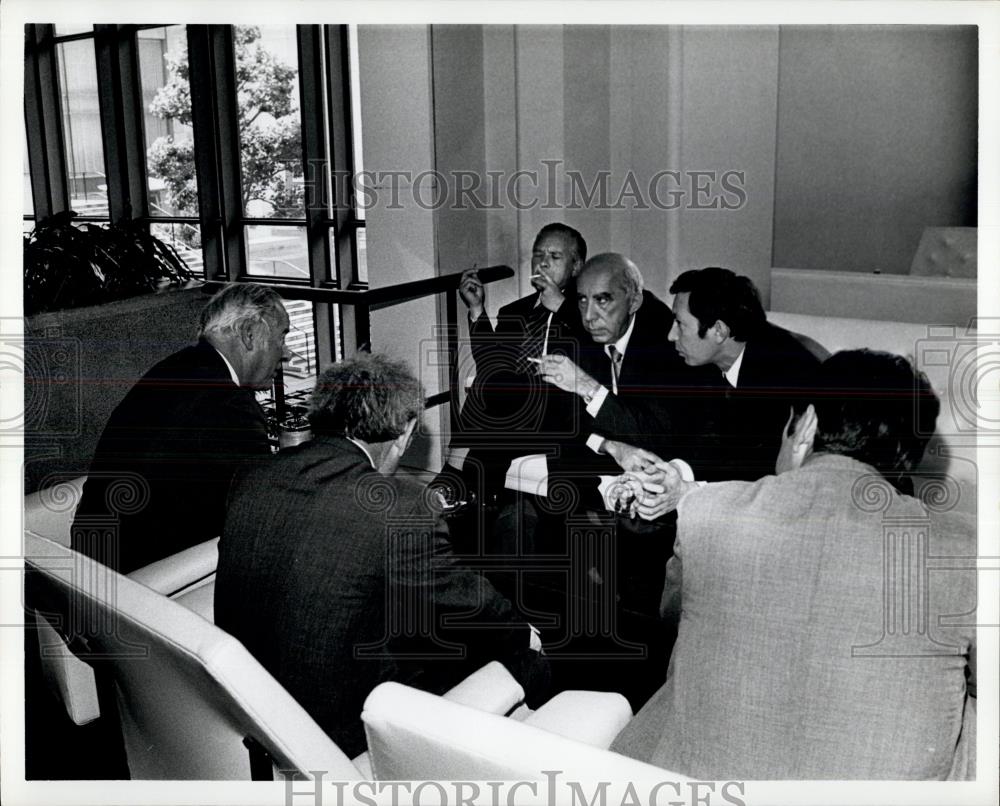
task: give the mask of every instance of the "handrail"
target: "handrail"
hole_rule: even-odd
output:
[[[464,272],[454,272],[444,275],[377,288],[359,289],[346,289],[317,287],[270,282],[267,277],[246,277],[251,281],[260,281],[287,299],[298,299],[321,303],[363,305],[373,311],[415,299],[457,289],[460,278]],[[515,273],[510,266],[498,265],[476,269],[480,280],[486,284],[513,277]],[[217,281],[207,281],[202,290],[207,293],[215,293],[229,283]]]
[[[424,297],[456,291],[463,272],[453,272],[445,275],[371,289],[347,289],[316,287],[302,284],[276,283],[265,277],[245,277],[240,279],[262,283],[275,290],[282,298],[330,304],[348,305],[353,308],[354,345],[370,343],[370,312]],[[446,307],[449,377],[449,389],[427,399],[426,408],[447,403],[450,407],[453,427],[458,426],[458,398],[452,392],[458,385],[457,303],[454,294],[449,294]],[[487,284],[514,277],[515,271],[505,264],[476,269],[480,282]],[[284,414],[283,378],[280,369],[274,386],[276,411],[280,421]],[[221,281],[208,281],[201,287],[205,293],[214,293],[229,284]],[[342,311],[341,320],[344,326],[346,317]]]

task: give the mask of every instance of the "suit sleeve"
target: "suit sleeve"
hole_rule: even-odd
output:
[[[487,355],[494,346],[494,339],[495,335],[493,327],[488,316],[485,311],[478,319],[469,321],[470,346],[474,362],[477,368],[481,367],[484,361],[488,361]]]
[[[623,391],[616,395],[608,394],[592,422],[591,431],[604,437],[647,448],[658,455],[668,447],[675,428],[676,417],[672,415],[668,390],[662,390],[658,394],[646,396]],[[660,458],[668,459],[673,457],[664,455]]]
[[[446,524],[434,513],[421,507],[391,528],[392,550],[396,556],[390,566],[390,583],[398,586],[402,608],[400,615],[406,620],[417,614],[416,632],[406,642],[411,650],[417,646],[430,657],[446,658],[459,652],[464,661],[460,675],[465,675],[491,660],[500,660],[519,681],[533,701],[548,684],[547,660],[529,648],[531,633],[528,624],[518,620],[511,604],[484,576],[463,565],[453,552]]]

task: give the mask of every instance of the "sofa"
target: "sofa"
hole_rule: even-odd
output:
[[[985,335],[968,326],[931,325],[774,312],[770,312],[767,317],[773,323],[814,340],[831,353],[843,350],[868,348],[906,356],[927,376],[941,403],[941,410],[922,462],[914,475],[918,494],[937,509],[954,510],[975,516],[977,512],[978,469],[976,461],[977,391],[976,386]]]

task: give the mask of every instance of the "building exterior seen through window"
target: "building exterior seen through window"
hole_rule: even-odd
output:
[[[109,170],[124,172],[117,186],[132,189],[138,176],[145,189],[144,198],[129,196],[124,209],[148,222],[152,234],[174,247],[191,269],[211,280],[240,279],[320,286],[362,287],[367,284],[364,209],[334,210],[332,194],[318,194],[329,206],[320,216],[329,238],[329,261],[320,266],[308,240],[309,213],[305,182],[301,86],[327,88],[335,74],[349,77],[331,85],[348,87],[342,105],[346,120],[335,121],[331,110],[323,108],[325,140],[310,159],[332,167],[330,126],[342,126],[351,152],[337,157],[337,165],[360,171],[362,158],[357,70],[357,31],[346,26],[220,26],[30,25],[25,27],[29,54],[52,59],[57,77],[52,104],[57,106],[66,201],[57,186],[40,209],[29,167],[52,164],[53,144],[26,137],[24,180],[25,232],[33,227],[36,209],[58,213],[65,203],[82,220],[109,221],[116,206],[109,199]],[[287,341],[294,356],[283,369],[288,391],[311,386],[319,369],[342,355],[339,309],[334,305],[331,317],[318,313],[310,301],[286,300],[292,327]],[[139,147],[106,166],[109,110],[101,108],[102,87],[113,78],[99,55],[110,43],[117,52],[129,47],[135,58],[122,60],[120,70],[139,72],[130,78],[140,97],[133,108],[116,96],[114,111],[141,136]],[[232,75],[226,77],[206,54],[222,42],[232,50]],[[309,36],[322,43],[320,63],[298,64],[302,41]],[[213,104],[200,112],[192,108],[192,80],[214,93]],[[216,145],[198,155],[194,142],[207,114],[218,116],[197,141]],[[238,223],[240,249],[231,248],[232,231],[221,228],[224,220]],[[236,177],[238,193],[218,192],[224,177]],[[236,147],[213,132],[228,126],[236,133]],[[26,92],[26,118],[40,110],[28,108],[39,100]],[[223,96],[227,86],[235,89],[235,103]],[[316,344],[330,344],[329,354],[320,356]],[[318,340],[316,327],[329,329],[329,336]],[[198,171],[208,166],[215,175],[201,178]],[[141,164],[134,165],[133,151],[141,151]]]

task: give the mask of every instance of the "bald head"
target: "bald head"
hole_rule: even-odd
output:
[[[603,253],[593,257],[586,262],[577,279],[577,298],[583,324],[595,342],[602,344],[612,344],[624,335],[634,314],[642,304],[643,279],[638,267],[624,255],[617,253]]]

